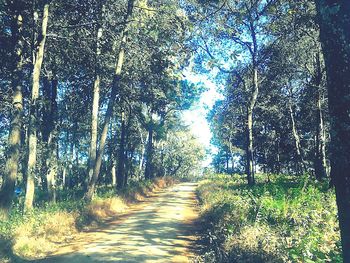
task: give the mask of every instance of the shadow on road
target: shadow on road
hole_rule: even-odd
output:
[[[161,193],[151,201],[145,203],[141,210],[133,212],[123,220],[119,220],[111,223],[106,228],[88,232],[82,234],[71,243],[61,247],[57,253],[48,258],[31,261],[18,259],[14,262],[46,262],[51,263],[70,262],[74,263],[105,262],[122,262],[126,263],[131,262],[145,263],[150,262],[154,263],[159,262],[189,262],[189,258],[193,257],[197,250],[195,235],[197,224],[195,223],[197,218],[195,196],[194,192],[196,187],[195,183],[183,183]]]

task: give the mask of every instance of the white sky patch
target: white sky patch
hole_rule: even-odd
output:
[[[191,82],[205,87],[207,90],[201,96],[199,102],[195,104],[192,108],[188,110],[183,112],[183,119],[186,124],[190,126],[192,132],[199,140],[210,153],[215,153],[217,150],[210,142],[212,135],[210,129],[209,124],[206,118],[207,113],[211,110],[216,101],[222,98],[222,95],[218,91],[219,87],[212,81],[208,77],[208,75],[198,74],[194,73],[189,70],[185,70],[184,74],[186,79]],[[207,166],[211,163],[212,159],[209,154],[203,165],[203,166]]]

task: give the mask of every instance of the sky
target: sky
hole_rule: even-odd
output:
[[[204,146],[208,150],[212,153],[216,153],[216,149],[210,142],[212,135],[210,129],[209,124],[206,118],[207,113],[211,110],[216,101],[222,98],[222,95],[218,92],[219,88],[213,81],[209,79],[207,75],[195,73],[188,69],[186,69],[183,74],[187,80],[195,84],[198,84],[205,87],[207,89],[201,96],[199,102],[190,109],[183,112],[183,119],[187,125],[189,125],[192,132]],[[204,162],[202,166],[207,166],[211,163],[212,159],[210,154]]]

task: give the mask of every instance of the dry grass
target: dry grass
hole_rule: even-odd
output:
[[[260,262],[272,263],[281,262],[288,262],[286,258],[280,258],[280,248],[281,238],[276,235],[273,230],[269,226],[261,225],[257,225],[253,226],[247,226],[242,228],[240,232],[233,235],[225,242],[224,246],[226,251],[230,251],[230,260],[237,262],[251,263]]]
[[[77,232],[75,225],[77,213],[59,212],[54,213],[47,213],[41,216],[38,222],[38,218],[32,217],[25,223],[20,225],[16,230],[13,239],[13,245],[12,250],[18,255],[25,258],[31,258],[29,259],[40,258],[56,248],[58,243],[65,242]]]
[[[126,211],[128,207],[125,201],[120,197],[112,197],[114,198],[100,199],[95,200],[85,209],[87,210],[83,212],[89,217],[93,220],[99,222],[103,221],[107,218],[120,214]]]

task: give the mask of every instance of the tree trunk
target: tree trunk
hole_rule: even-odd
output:
[[[88,173],[87,184],[91,180],[93,172],[94,167],[96,162],[97,151],[98,129],[98,117],[99,107],[100,85],[100,71],[101,63],[100,59],[101,51],[101,41],[103,32],[102,23],[103,15],[103,11],[104,7],[102,1],[99,1],[98,5],[97,30],[96,34],[95,61],[94,77],[93,96],[92,108],[91,127],[91,135],[89,155],[88,169]]]
[[[124,28],[122,33],[122,37],[117,59],[116,64],[114,76],[113,78],[112,89],[104,121],[102,132],[100,138],[100,143],[94,168],[91,180],[90,180],[87,191],[84,197],[87,201],[91,201],[94,193],[97,180],[99,175],[102,162],[102,159],[106,142],[108,131],[109,124],[113,113],[113,109],[119,83],[121,77],[122,69],[124,61],[125,51],[127,40],[128,28],[127,23],[132,14],[134,4],[134,0],[128,0],[127,12],[124,18]]]
[[[253,61],[253,90],[248,104],[247,115],[247,140],[246,159],[247,157],[246,166],[247,180],[249,185],[255,185],[254,160],[254,156],[253,135],[253,113],[257,99],[259,90],[258,77],[258,69],[256,60],[257,60],[256,56],[257,48],[256,43],[255,32],[252,32],[253,39],[254,45],[254,51],[252,55]]]
[[[35,182],[36,155],[37,147],[37,130],[38,122],[37,118],[38,110],[38,104],[37,99],[39,98],[39,94],[40,74],[43,60],[46,37],[47,28],[49,15],[49,4],[45,3],[43,11],[42,24],[41,32],[37,39],[38,43],[35,53],[34,59],[33,71],[32,78],[33,76],[32,85],[29,119],[28,136],[28,151],[27,174],[27,180],[25,202],[25,210],[30,210],[33,206]]]
[[[114,157],[113,157],[111,170],[112,182],[112,186],[115,187],[116,187],[117,183],[117,179],[116,170],[117,169],[115,159],[114,161]]]
[[[93,196],[100,171],[102,163],[102,159],[105,146],[110,122],[111,117],[112,119],[114,102],[116,95],[116,89],[112,88],[112,93],[110,96],[110,101],[109,101],[106,113],[100,141],[99,149],[98,149],[96,161],[91,179],[88,186],[87,191],[84,198],[88,201],[91,201]]]
[[[326,149],[325,144],[326,143],[324,123],[323,118],[322,103],[323,97],[321,84],[322,82],[322,71],[321,67],[320,54],[318,53],[316,54],[315,65],[316,71],[314,75],[314,86],[316,89],[315,96],[316,94],[316,121],[315,125],[316,125],[315,129],[316,133],[315,152],[315,156],[314,165],[315,175],[316,179],[320,180],[327,177]]]
[[[319,17],[321,42],[324,54],[327,74],[328,100],[331,122],[331,142],[330,144],[331,178],[335,187],[341,236],[343,255],[343,262],[350,263],[350,164],[350,134],[349,130],[350,124],[350,118],[349,114],[350,104],[350,76],[349,72],[350,62],[350,20],[349,16],[350,12],[350,2],[346,0],[335,1],[327,0],[316,0],[317,10]]]
[[[251,19],[250,24],[250,28],[251,32],[250,32],[252,40],[253,47],[250,51],[252,60],[252,64],[253,68],[252,67],[253,74],[252,78],[253,88],[251,96],[248,103],[247,114],[247,144],[246,157],[247,159],[246,164],[246,168],[248,185],[254,185],[255,183],[254,159],[253,130],[253,113],[256,103],[258,96],[259,91],[258,74],[258,57],[257,59],[258,51],[258,47],[255,29],[254,23]]]
[[[132,150],[128,150],[126,151],[125,152],[125,168],[126,166],[125,173],[124,186],[125,188],[128,184],[129,180],[129,176],[132,175],[132,161],[134,153],[134,151]],[[128,139],[125,140],[128,141]],[[129,154],[129,159],[128,157]]]
[[[229,174],[229,155],[228,151],[225,152],[226,162],[226,173]]]
[[[280,174],[281,172],[281,168],[280,151],[280,138],[277,138],[276,143],[276,162],[274,166],[275,167],[274,171],[276,174]]]
[[[153,178],[153,159],[153,124],[151,124],[149,128],[148,135],[147,151],[146,158],[145,175],[145,179],[148,180]]]
[[[62,176],[62,189],[65,189],[66,187],[66,176],[67,170],[66,166],[63,167]]]
[[[317,108],[316,115],[317,113],[316,119],[317,117],[316,128],[316,134],[315,155],[315,173],[316,179],[320,180],[327,177],[327,164],[326,160],[325,133],[322,108],[322,95],[320,94],[321,90],[317,90]]]
[[[142,145],[141,152],[141,154],[139,166],[140,173],[143,169],[145,156],[146,149],[147,147],[145,145],[147,141],[148,143],[148,134],[147,132],[146,140],[144,140],[142,134],[142,130],[140,130],[140,134]]]
[[[247,165],[246,169],[248,184],[250,185],[254,185],[254,158],[253,138],[253,111],[250,109],[248,109],[247,118],[247,143],[246,156],[247,160],[246,165]]]
[[[24,42],[22,38],[23,22],[22,11],[17,9],[11,10],[14,14],[13,15],[12,28],[13,40],[12,40],[14,48],[13,53],[14,64],[13,75],[11,83],[13,92],[12,99],[11,119],[10,130],[8,140],[8,148],[7,157],[3,182],[0,192],[0,214],[7,215],[11,207],[17,175],[19,167],[20,153],[21,139],[22,125],[23,103],[22,86],[23,50]],[[13,6],[18,9],[24,5],[19,1],[14,1]]]
[[[97,150],[97,145],[98,125],[98,121],[99,101],[100,83],[100,79],[99,75],[97,75],[94,81],[93,100],[92,112],[91,127],[91,132],[90,149],[89,153],[88,174],[88,181],[90,181],[92,177],[94,167],[96,162]]]
[[[291,119],[292,129],[292,133],[294,138],[296,154],[297,158],[297,162],[296,162],[298,169],[298,174],[303,174],[306,170],[306,166],[303,158],[301,145],[300,141],[300,137],[297,129],[295,120],[294,113],[291,101],[289,99],[289,110]]]
[[[56,181],[58,166],[58,158],[57,151],[58,145],[57,138],[58,134],[57,129],[57,121],[58,117],[56,97],[57,97],[57,91],[58,81],[54,76],[52,80],[45,78],[43,87],[44,103],[43,123],[44,123],[42,132],[43,138],[45,145],[45,153],[46,160],[44,160],[44,171],[43,171],[46,176],[46,190],[48,194],[48,200],[52,202],[56,202]]]
[[[122,112],[121,117],[121,133],[119,150],[118,157],[118,161],[117,180],[117,187],[118,189],[122,189],[124,187],[125,171],[125,132],[126,134],[125,127],[125,114],[126,113]]]

